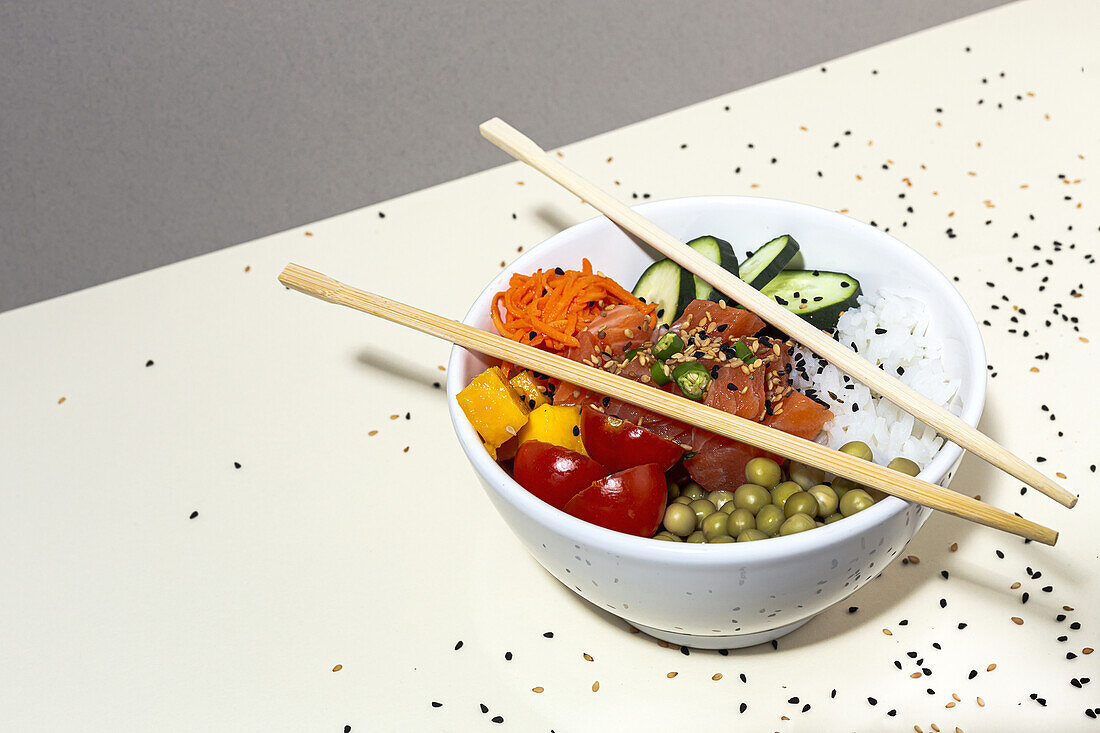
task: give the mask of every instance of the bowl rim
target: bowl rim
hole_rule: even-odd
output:
[[[471,353],[456,344],[450,354],[446,384],[449,413],[459,442],[479,477],[512,506],[551,531],[589,547],[600,547],[637,558],[664,562],[688,560],[694,565],[726,565],[734,561],[748,561],[787,554],[794,555],[815,552],[833,543],[862,534],[911,508],[919,509],[919,505],[891,496],[842,522],[825,525],[812,531],[771,538],[766,542],[726,543],[718,548],[700,544],[659,542],[606,529],[576,518],[540,500],[517,483],[487,452],[454,397],[466,385],[461,382],[461,364]],[[946,276],[921,254],[883,230],[841,213],[808,204],[769,197],[733,195],[705,195],[672,198],[643,203],[631,207],[641,213],[687,205],[750,206],[766,204],[785,206],[832,219],[865,237],[879,240],[926,269],[946,287],[949,310],[958,313],[963,334],[962,343],[970,359],[969,383],[972,394],[965,395],[961,419],[976,428],[983,410],[986,396],[986,355],[981,334],[971,309]],[[586,231],[613,224],[601,214],[552,234],[502,269],[502,273],[522,272],[535,266],[527,263],[542,257],[538,248],[561,238],[585,235]],[[936,484],[963,454],[963,448],[946,438],[944,444],[918,478]],[[468,325],[488,309],[500,272],[486,284],[461,321]]]

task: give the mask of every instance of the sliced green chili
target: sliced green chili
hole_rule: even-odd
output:
[[[734,351],[736,356],[746,365],[751,364],[756,361],[757,357],[753,353],[749,347],[742,341],[737,341],[734,345]]]
[[[663,361],[674,355],[683,351],[685,344],[681,337],[677,334],[670,331],[663,336],[657,341],[652,350],[653,355],[658,359]]]
[[[693,400],[702,401],[711,379],[705,367],[697,362],[687,362],[677,365],[672,372],[672,376],[683,395]]]
[[[650,374],[652,382],[658,386],[662,386],[670,382],[671,378],[664,364],[659,361],[655,361],[650,368]]]

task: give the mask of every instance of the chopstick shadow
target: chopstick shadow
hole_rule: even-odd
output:
[[[535,210],[535,217],[549,227],[555,232],[562,231],[577,223],[565,213],[564,210],[554,206],[544,205]]]
[[[364,347],[355,353],[354,358],[356,363],[370,370],[382,371],[416,385],[430,389],[437,389],[442,396],[444,390],[440,388],[445,381],[445,373],[410,361],[406,358],[390,352],[370,347]],[[440,387],[434,387],[438,383]]]

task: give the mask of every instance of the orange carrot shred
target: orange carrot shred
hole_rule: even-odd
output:
[[[513,340],[557,352],[580,345],[577,337],[600,313],[610,306],[623,304],[634,308],[649,316],[651,327],[656,325],[656,305],[644,303],[613,280],[601,274],[594,274],[589,259],[583,258],[581,271],[539,270],[529,276],[512,274],[507,289],[495,294],[490,310],[491,319],[500,334]],[[506,365],[506,373],[510,373],[511,365]]]

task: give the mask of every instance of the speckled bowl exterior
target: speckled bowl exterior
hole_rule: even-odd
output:
[[[590,602],[667,641],[701,648],[732,648],[768,641],[801,626],[816,614],[854,593],[898,556],[931,512],[891,496],[851,518],[807,532],[758,542],[711,545],[660,542],[609,531],[571,517],[529,494],[488,456],[453,396],[490,363],[485,358],[457,347],[451,353],[447,385],[450,412],[459,441],[499,513],[531,553],[557,579]],[[710,233],[728,240],[740,255],[781,234],[791,234],[801,243],[805,267],[851,272],[869,294],[882,287],[921,299],[930,310],[933,334],[956,339],[963,344],[962,417],[970,426],[978,423],[985,400],[986,359],[978,327],[966,303],[939,271],[914,251],[879,229],[830,211],[777,199],[711,195],[641,204],[637,210],[683,240]],[[504,288],[512,273],[557,267],[577,269],[586,256],[597,270],[630,285],[656,255],[601,216],[558,233],[516,260],[483,290],[463,322],[492,332],[488,314],[492,295]],[[947,487],[962,457],[962,449],[948,442],[919,477]]]

